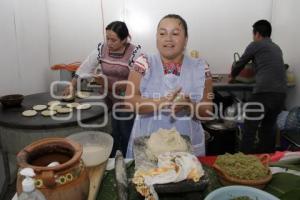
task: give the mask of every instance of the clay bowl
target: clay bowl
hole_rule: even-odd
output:
[[[268,168],[268,175],[258,180],[252,180],[238,179],[229,175],[224,171],[223,171],[221,167],[216,164],[213,165],[213,167],[217,174],[221,183],[225,186],[234,185],[241,185],[254,187],[259,189],[263,189],[266,185],[272,179],[272,175],[271,171],[268,166],[269,161],[270,157],[268,154],[264,154],[260,156],[259,157],[259,158],[264,165],[264,166]]]
[[[2,96],[0,99],[1,102],[4,107],[16,107],[20,106],[24,98],[24,95],[20,94],[12,94],[10,95]]]

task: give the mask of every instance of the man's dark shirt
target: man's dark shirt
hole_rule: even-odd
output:
[[[285,93],[287,88],[286,76],[283,59],[282,52],[279,46],[272,42],[271,38],[264,38],[263,40],[256,42],[251,42],[248,46],[238,62],[236,62],[235,66],[232,71],[231,74],[232,77],[236,77],[249,61],[252,60],[255,68],[255,79],[256,83],[254,88],[253,93],[263,93],[268,92]]]

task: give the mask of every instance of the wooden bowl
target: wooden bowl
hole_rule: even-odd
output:
[[[219,179],[221,183],[222,184],[226,186],[231,185],[242,185],[249,186],[261,189],[263,189],[266,185],[272,178],[272,174],[268,166],[269,160],[270,160],[270,156],[268,154],[264,154],[260,156],[259,157],[259,158],[264,165],[264,166],[268,168],[268,175],[258,180],[254,180],[240,179],[233,177],[229,175],[222,169],[216,164],[213,165],[213,167],[218,175]]]
[[[2,96],[0,99],[1,102],[4,107],[15,107],[20,106],[24,98],[24,96],[20,94],[14,94],[10,95]]]

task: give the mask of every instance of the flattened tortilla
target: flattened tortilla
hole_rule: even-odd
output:
[[[34,105],[33,108],[33,110],[40,111],[47,109],[47,106],[45,105]]]
[[[84,104],[80,104],[80,105],[76,107],[76,109],[81,110],[85,110],[91,108],[91,104],[85,103]]]
[[[23,111],[22,114],[23,116],[28,117],[32,117],[36,115],[37,115],[37,111],[33,110],[25,110],[27,111]]]

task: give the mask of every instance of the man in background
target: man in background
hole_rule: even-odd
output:
[[[259,109],[255,112],[246,112],[246,120],[245,118],[240,151],[246,153],[270,153],[275,151],[275,130],[276,120],[278,115],[284,107],[287,86],[286,77],[282,52],[279,46],[272,41],[270,37],[272,30],[271,24],[266,20],[259,20],[253,24],[253,41],[248,46],[238,62],[236,62],[232,68],[231,74],[232,78],[236,77],[242,70],[249,61],[252,61],[254,65],[255,77],[256,84],[253,90],[253,93],[249,99],[247,109]],[[256,135],[258,138],[258,143],[255,143]]]

